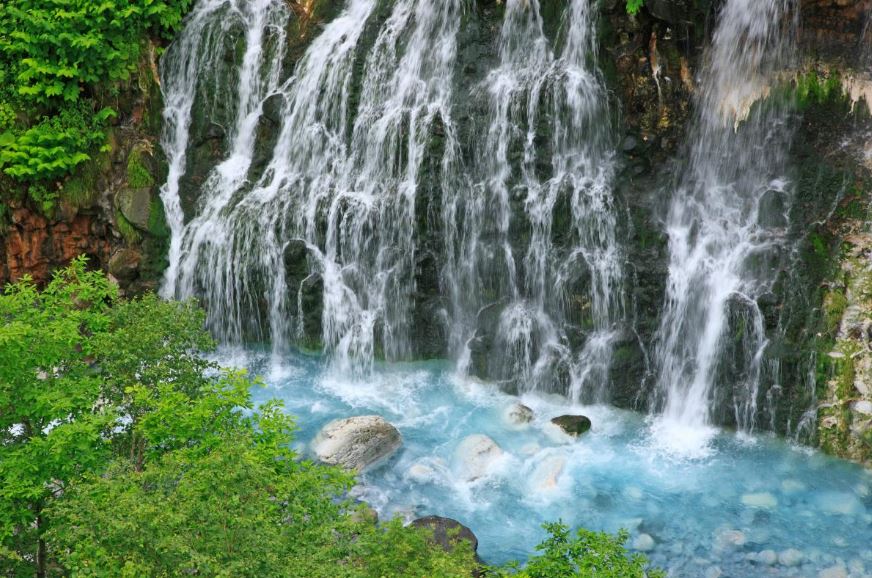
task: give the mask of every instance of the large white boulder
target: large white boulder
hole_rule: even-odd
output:
[[[455,470],[460,477],[467,481],[472,481],[486,476],[503,456],[503,451],[495,441],[486,435],[480,434],[473,434],[463,439],[458,446],[455,453]]]
[[[313,449],[320,460],[328,464],[341,466],[347,469],[360,472],[392,455],[403,444],[400,432],[383,418],[379,416],[357,416],[333,421],[323,427],[313,442]]]

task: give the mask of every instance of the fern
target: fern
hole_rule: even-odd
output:
[[[626,7],[628,14],[634,15],[638,13],[644,5],[645,0],[627,0]]]

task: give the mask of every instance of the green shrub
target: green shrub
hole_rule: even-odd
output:
[[[168,37],[179,25],[193,0],[5,0],[0,15],[0,171],[19,182],[28,183],[46,182],[68,176],[105,143],[105,124],[115,112],[100,105],[102,95],[114,95],[137,67],[149,37]]]
[[[125,80],[136,67],[144,33],[175,29],[189,5],[191,0],[7,0],[3,19],[4,31],[0,47],[13,66],[18,94],[43,105],[58,100],[73,102],[78,101],[80,93],[90,85]]]
[[[628,535],[623,529],[615,536],[602,532],[594,532],[583,529],[577,530],[573,536],[568,527],[561,523],[553,523],[544,525],[550,536],[535,548],[541,553],[530,558],[522,570],[516,562],[498,571],[496,575],[504,578],[512,576],[519,578],[585,578],[589,577],[604,578],[665,578],[665,573],[657,569],[649,569],[647,560],[642,554],[630,554],[625,547]]]

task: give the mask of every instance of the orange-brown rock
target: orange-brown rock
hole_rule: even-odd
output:
[[[111,234],[105,224],[101,223],[92,215],[81,213],[66,221],[51,220],[27,208],[16,208],[11,211],[11,222],[7,230],[0,234],[0,286],[8,282],[17,280],[28,274],[38,283],[44,283],[49,279],[52,271],[67,264],[75,257],[82,254],[89,255],[93,267],[102,267],[109,259],[111,247],[107,236]]]

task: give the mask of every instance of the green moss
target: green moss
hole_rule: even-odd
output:
[[[150,206],[148,224],[148,232],[153,236],[161,238],[165,238],[170,236],[170,231],[166,221],[164,208],[163,204],[159,198],[155,197],[151,202]]]
[[[845,357],[836,358],[834,365],[837,398],[842,401],[852,397],[854,388],[854,382],[856,375],[855,363],[853,355],[858,351],[857,345],[852,342],[844,341],[839,344],[838,351]]]
[[[142,239],[140,234],[134,226],[121,212],[116,210],[115,215],[118,230],[127,243],[131,245],[138,244]]]
[[[845,310],[848,304],[847,298],[841,291],[831,290],[826,293],[823,302],[823,308],[827,334],[834,335],[838,328]]]
[[[132,188],[145,188],[153,186],[155,183],[154,178],[142,160],[142,151],[135,146],[128,157],[127,170],[127,179],[128,185]]]
[[[108,173],[111,169],[111,164],[108,153],[102,152],[95,158],[84,163],[77,169],[76,173],[65,181],[60,192],[61,199],[77,208],[89,207],[95,203],[99,193],[97,182],[101,173]]]
[[[823,78],[815,71],[797,76],[795,83],[795,90],[799,105],[803,107],[814,103],[821,104],[829,102],[833,100],[844,98],[844,92],[840,76],[836,74]]]

